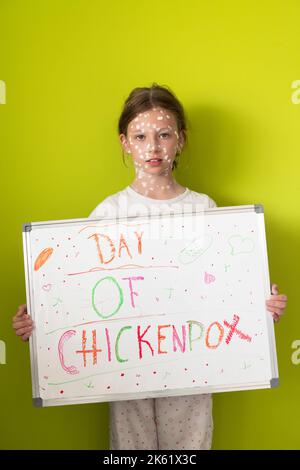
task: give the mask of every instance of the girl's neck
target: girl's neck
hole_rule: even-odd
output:
[[[134,190],[140,194],[147,197],[155,199],[170,199],[175,197],[185,192],[186,188],[177,183],[175,179],[170,175],[166,176],[162,175],[147,175],[147,177],[140,178],[136,177],[130,186]]]

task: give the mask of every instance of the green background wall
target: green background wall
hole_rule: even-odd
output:
[[[197,191],[207,193],[220,205],[263,203],[265,210],[271,279],[290,297],[286,316],[276,328],[281,383],[279,389],[219,394],[214,396],[214,449],[300,448],[299,423],[300,367],[291,363],[291,342],[300,338],[300,320],[296,294],[299,282],[299,217],[300,93],[292,89],[292,83],[300,77],[300,5],[298,0],[234,1],[153,0],[149,2],[133,0],[107,2],[92,0],[0,0],[0,79],[6,83],[6,104],[0,105],[1,219],[1,272],[0,339],[6,343],[6,364],[0,365],[1,449],[105,449],[108,445],[108,404],[98,404],[41,409],[34,409],[31,403],[29,347],[16,338],[11,327],[11,319],[19,304],[26,303],[21,235],[21,223],[32,221],[86,217],[104,197],[125,187],[132,180],[133,170],[123,165],[116,130],[118,117],[125,99],[133,87],[150,85],[153,81],[171,86],[184,105],[190,122],[190,140],[176,176],[181,183]]]

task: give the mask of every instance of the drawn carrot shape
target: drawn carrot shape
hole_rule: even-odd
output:
[[[51,247],[44,249],[37,257],[35,261],[34,268],[35,271],[39,270],[46,262],[52,254],[53,252],[53,248],[49,248]]]

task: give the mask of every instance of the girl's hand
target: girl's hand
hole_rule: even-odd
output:
[[[23,341],[27,341],[31,334],[33,329],[33,322],[31,318],[28,314],[27,312],[27,308],[26,304],[22,304],[24,305],[20,305],[15,316],[13,318],[13,325],[12,323],[13,329],[14,329],[17,336],[21,336]]]
[[[270,299],[266,301],[267,310],[270,311],[273,317],[274,322],[278,322],[283,314],[286,307],[287,300],[287,296],[283,294],[279,295],[278,288],[277,284],[272,284],[271,291],[271,295]]]

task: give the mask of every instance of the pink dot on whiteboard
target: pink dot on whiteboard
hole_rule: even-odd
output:
[[[110,389],[112,387],[108,386],[107,385],[107,389]]]
[[[208,366],[208,363],[206,363],[206,366]]]
[[[153,370],[153,374],[156,374],[158,372],[154,371]]]
[[[195,380],[191,381],[194,383],[195,383]]]
[[[62,390],[60,390],[60,394],[63,394],[65,392]]]
[[[123,377],[126,375],[123,373],[120,374],[122,378]]]
[[[189,369],[185,368],[184,370],[187,371]]]
[[[137,386],[139,386],[139,383],[136,383]]]
[[[167,388],[167,385],[164,385],[165,388]]]

